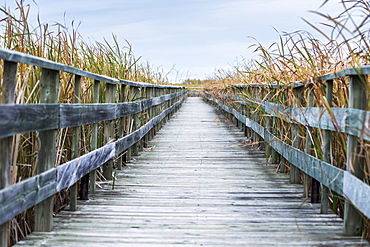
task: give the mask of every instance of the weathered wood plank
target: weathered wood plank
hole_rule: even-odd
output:
[[[0,138],[22,133],[62,128],[73,127],[100,122],[110,120],[129,115],[136,114],[140,112],[184,94],[184,92],[180,92],[150,99],[134,102],[130,102],[114,104],[38,104],[16,105],[0,105]]]
[[[56,177],[57,172],[55,168],[30,178],[10,186],[0,191],[0,225],[13,217],[48,198],[57,192],[55,188],[57,175]]]
[[[366,140],[370,140],[370,112],[358,109],[346,108],[330,108],[330,110],[323,108],[315,107],[289,108],[285,108],[279,105],[266,101],[261,103],[263,108],[267,113],[277,117],[282,117],[291,123],[296,123],[311,127],[351,134],[365,139]]]
[[[31,104],[27,105],[20,105],[0,105],[0,138],[17,134],[35,131],[41,131],[46,130],[55,129],[59,128],[58,118],[59,108],[59,104],[39,104],[35,105]]]
[[[88,153],[57,167],[57,183],[56,190],[59,191],[63,189],[71,186],[79,180],[83,176],[88,173],[97,168],[109,160],[115,158],[115,143],[111,143],[107,145]]]
[[[30,55],[16,51],[2,48],[0,48],[0,58],[12,62],[23,63],[38,66],[46,69],[58,71],[62,71],[70,73],[84,77],[104,82],[111,84],[118,84],[122,83],[127,85],[131,85],[141,87],[167,88],[185,88],[183,87],[179,87],[167,85],[157,85],[148,83],[140,82],[136,82],[125,80],[113,78],[107,76],[95,74],[87,71],[63,64],[55,62],[42,58]]]
[[[117,104],[110,104],[61,104],[60,109],[60,128],[72,127],[94,123],[114,119],[116,118],[116,114]]]

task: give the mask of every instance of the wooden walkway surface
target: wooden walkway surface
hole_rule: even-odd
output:
[[[251,246],[360,246],[369,244],[357,237],[345,237],[342,233],[342,220],[333,214],[319,214],[321,206],[305,202],[301,185],[290,185],[287,175],[276,173],[273,166],[266,166],[263,152],[244,146],[246,139],[238,129],[229,125],[215,109],[198,98],[189,98],[178,113],[163,128],[151,143],[152,148],[142,153],[125,169],[117,174],[118,179],[113,186],[107,185],[85,202],[79,201],[78,210],[74,212],[64,211],[55,216],[53,232],[47,233],[33,233],[17,245],[21,246]]]

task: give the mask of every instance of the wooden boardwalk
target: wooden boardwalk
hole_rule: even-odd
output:
[[[266,166],[263,152],[245,146],[245,138],[242,132],[231,126],[218,114],[214,108],[206,104],[199,98],[189,98],[183,107],[158,134],[151,144],[153,148],[142,153],[125,169],[117,174],[118,179],[112,188],[112,184],[106,185],[87,201],[79,201],[78,210],[74,212],[64,211],[55,216],[53,231],[49,233],[33,233],[23,241],[19,242],[17,246],[202,246],[360,246],[369,244],[357,237],[345,237],[342,233],[343,221],[333,214],[319,214],[321,206],[306,202],[302,196],[303,190],[301,185],[289,185],[288,175],[276,173],[273,166]]]

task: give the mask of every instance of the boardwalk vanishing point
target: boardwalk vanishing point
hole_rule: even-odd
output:
[[[64,210],[54,217],[53,230],[49,232],[33,233],[15,246],[249,246],[368,246],[367,242],[359,237],[348,237],[343,235],[343,220],[334,214],[320,214],[320,205],[310,203],[304,199],[302,185],[290,184],[287,174],[276,173],[274,165],[266,165],[264,152],[247,145],[247,139],[240,130],[233,126],[220,115],[215,108],[203,102],[202,98],[188,98],[176,115],[170,120],[150,143],[151,148],[143,152],[123,170],[116,173],[117,179],[114,184],[106,184],[86,201],[79,202],[77,211]]]

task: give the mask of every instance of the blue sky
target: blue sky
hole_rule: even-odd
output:
[[[205,79],[218,69],[227,69],[234,65],[243,58],[249,59],[253,50],[248,48],[256,39],[261,43],[267,46],[274,42],[278,41],[278,36],[274,28],[281,32],[293,32],[301,29],[314,31],[300,19],[303,17],[315,24],[322,20],[316,15],[308,12],[311,10],[319,10],[320,12],[333,14],[337,13],[340,7],[336,0],[331,0],[324,8],[318,9],[324,0],[182,0],[66,0],[59,1],[35,0],[38,7],[30,0],[25,1],[33,6],[31,10],[33,14],[39,12],[42,22],[58,22],[70,25],[71,21],[82,22],[79,31],[85,39],[102,41],[105,36],[108,40],[114,32],[121,44],[125,46],[125,38],[131,43],[136,56],[142,56],[143,61],[149,61],[152,65],[161,69],[173,80],[180,80],[186,78],[196,78]],[[7,6],[14,6],[14,0],[4,0]]]

